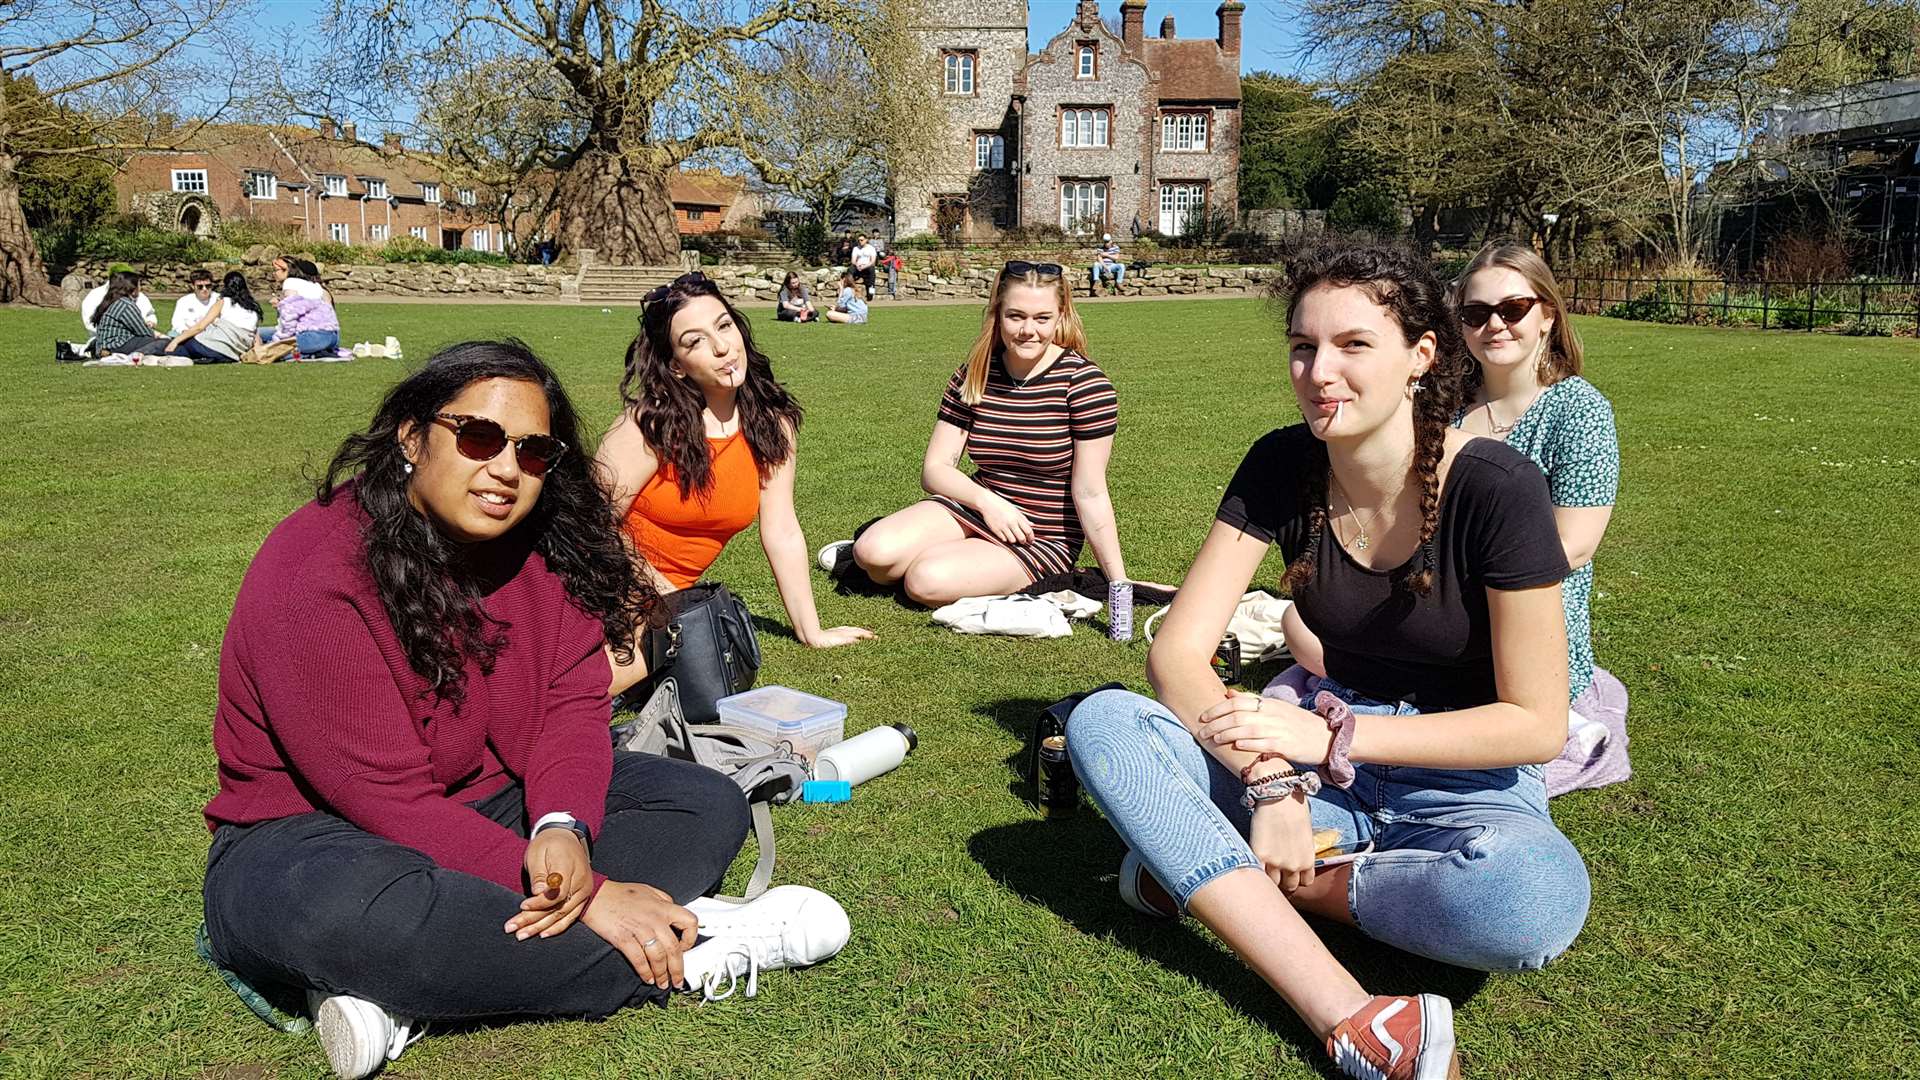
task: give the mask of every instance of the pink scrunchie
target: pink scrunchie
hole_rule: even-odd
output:
[[[1314,698],[1314,711],[1321,716],[1334,734],[1323,769],[1325,779],[1341,789],[1350,788],[1355,779],[1355,771],[1348,757],[1354,733],[1355,715],[1347,702],[1327,691],[1319,691]]]

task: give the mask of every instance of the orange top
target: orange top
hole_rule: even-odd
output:
[[[682,500],[674,466],[663,459],[658,470],[634,498],[623,524],[638,550],[676,589],[694,585],[716,559],[730,539],[756,519],[761,487],[757,467],[749,444],[738,431],[732,437],[708,438],[714,486],[704,495],[696,490]]]

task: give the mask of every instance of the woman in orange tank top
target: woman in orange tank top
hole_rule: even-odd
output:
[[[612,479],[613,503],[642,568],[662,594],[694,585],[734,535],[760,517],[762,545],[796,636],[810,647],[828,648],[872,637],[871,631],[850,625],[822,629],[813,598],[807,546],[794,509],[795,439],[803,409],[773,377],[768,359],[754,346],[749,325],[713,282],[695,271],[648,295],[639,334],[630,347],[621,389],[626,408],[599,448],[597,460]],[[611,692],[617,694],[646,676],[643,651],[636,647],[631,663],[614,658]]]

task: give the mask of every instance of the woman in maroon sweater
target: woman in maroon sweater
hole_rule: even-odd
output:
[[[713,991],[718,980],[830,956],[845,940],[845,916],[828,896],[790,885],[740,909],[698,899],[718,886],[749,828],[745,799],[729,778],[698,765],[611,750],[606,641],[629,642],[659,602],[611,529],[608,499],[580,445],[576,413],[552,372],[519,342],[473,342],[449,347],[388,393],[368,430],[345,440],[312,501],[273,530],[244,577],[223,644],[214,737],[221,789],[205,810],[214,838],[203,892],[213,958],[260,990],[304,989],[336,1073],[364,1077],[403,1049],[420,1020],[526,1015],[599,1017],[682,986]]]

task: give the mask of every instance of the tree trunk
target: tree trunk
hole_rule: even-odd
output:
[[[25,302],[48,307],[61,306],[61,292],[49,283],[47,273],[21,207],[15,172],[18,159],[10,155],[0,155],[0,303]]]
[[[559,215],[557,232],[560,245],[569,250],[592,248],[602,262],[618,265],[678,265],[681,247],[666,174],[635,166],[623,156],[602,150],[589,149],[570,166],[560,181],[557,203]]]

